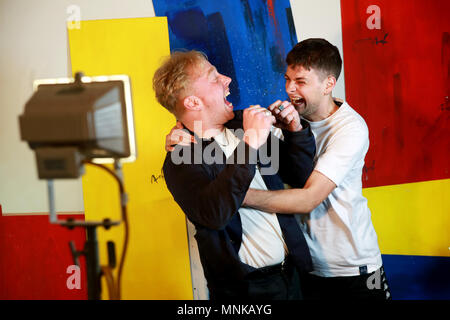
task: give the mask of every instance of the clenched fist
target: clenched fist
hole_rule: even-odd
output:
[[[275,117],[266,109],[258,105],[248,107],[244,110],[243,115],[244,141],[250,146],[255,149],[259,149],[259,147],[265,143],[271,130],[272,125],[276,122]]]
[[[290,102],[278,100],[271,105],[267,108],[275,115],[276,121],[275,126],[279,128],[294,132],[301,131],[302,127],[300,120],[300,116],[295,108]]]

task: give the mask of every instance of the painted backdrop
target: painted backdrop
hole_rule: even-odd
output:
[[[342,29],[347,100],[364,118],[368,124],[371,144],[365,162],[363,177],[364,194],[368,199],[378,237],[387,275],[391,283],[393,299],[450,299],[450,207],[448,196],[450,185],[449,161],[450,139],[449,115],[450,75],[450,2],[446,0],[425,1],[341,0]],[[380,20],[378,27],[373,19],[377,18],[377,13]]]
[[[246,0],[211,1],[207,0],[170,1],[154,0],[155,15],[160,16],[167,16],[169,28],[169,35],[171,51],[183,49],[196,49],[206,53],[211,63],[217,67],[218,71],[232,78],[230,87],[231,93],[228,99],[232,102],[236,109],[243,109],[252,104],[259,104],[265,108],[276,100],[286,98],[283,75],[285,71],[284,59],[287,53],[297,41],[289,0],[272,1]]]

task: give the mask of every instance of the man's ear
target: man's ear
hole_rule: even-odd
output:
[[[325,80],[325,86],[324,95],[328,95],[331,94],[331,93],[334,88],[336,84],[336,79],[333,75],[329,75]]]
[[[186,109],[194,111],[197,111],[202,109],[203,105],[202,100],[197,97],[192,95],[184,98],[183,103],[183,105]]]

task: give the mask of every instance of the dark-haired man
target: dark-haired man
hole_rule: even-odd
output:
[[[315,299],[388,299],[390,294],[382,265],[381,255],[366,198],[362,194],[362,171],[369,144],[368,128],[363,118],[346,102],[337,102],[332,97],[332,91],[340,74],[342,62],[337,48],[324,39],[307,39],[297,44],[287,55],[286,90],[292,103],[301,116],[309,122],[316,140],[315,169],[302,189],[291,189],[275,191],[265,191],[249,189],[243,204],[269,212],[288,213],[297,213],[297,220],[307,240],[313,260],[314,271],[306,275],[303,283],[305,296]],[[280,101],[280,109],[275,103],[270,107],[280,120],[287,116]]]

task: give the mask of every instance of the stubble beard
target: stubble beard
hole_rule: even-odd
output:
[[[305,103],[303,107],[299,108],[300,107],[296,107],[296,109],[300,116],[301,116],[304,118],[308,118],[308,117],[316,112],[318,108],[314,105],[308,104]]]

